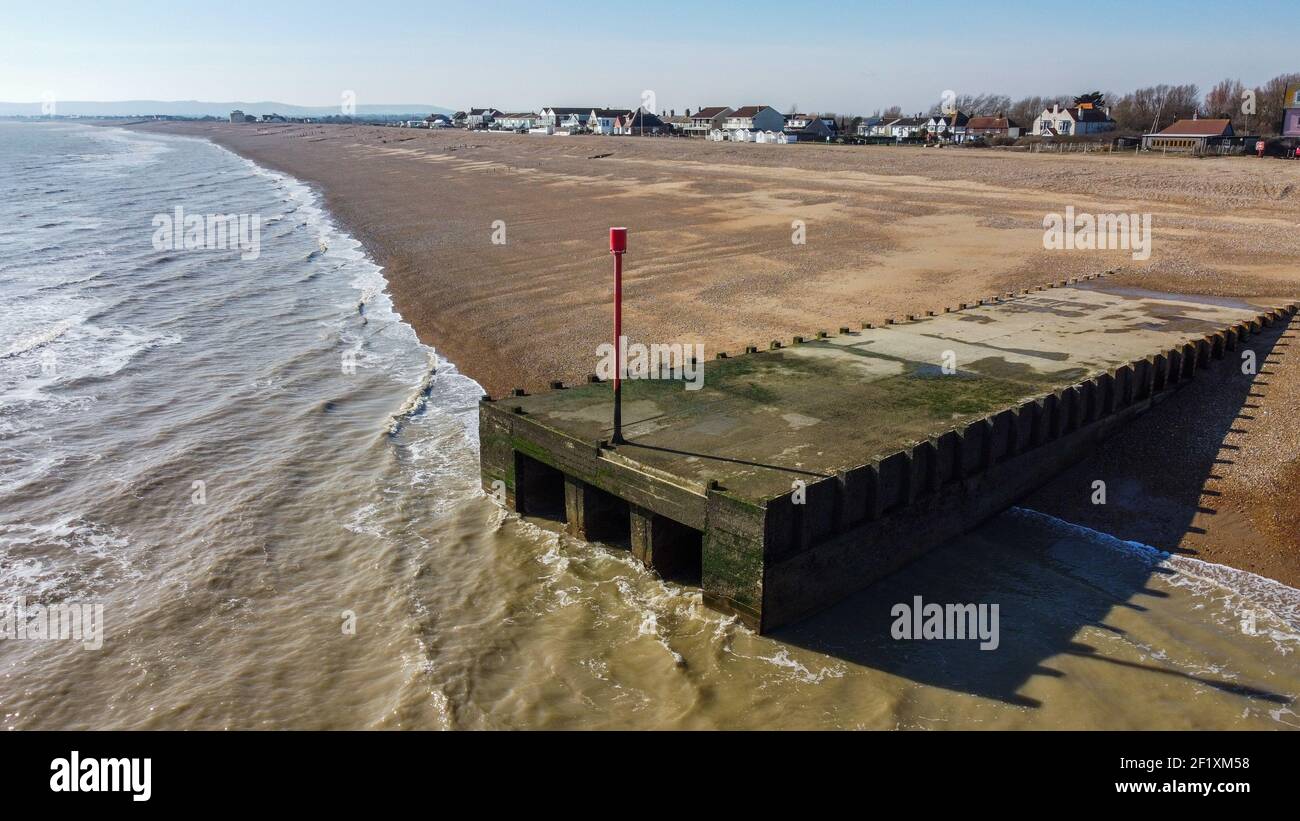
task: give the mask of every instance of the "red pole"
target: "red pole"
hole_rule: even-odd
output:
[[[624,365],[621,341],[622,305],[622,258],[627,246],[627,228],[610,227],[610,250],[614,258],[614,342],[616,357],[616,368],[614,378],[614,411],[612,444],[623,444],[621,410],[621,376]]]

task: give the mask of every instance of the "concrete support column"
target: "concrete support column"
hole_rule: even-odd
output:
[[[623,531],[627,525],[618,499],[578,479],[564,475],[564,503],[566,527],[571,536],[588,541],[621,541],[626,535]]]
[[[679,580],[692,575],[698,575],[700,563],[701,539],[699,532],[633,504],[630,508],[630,529],[632,554],[644,564],[664,578]]]

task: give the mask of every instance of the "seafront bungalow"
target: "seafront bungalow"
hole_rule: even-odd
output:
[[[1062,108],[1059,104],[1054,104],[1051,109],[1045,109],[1036,120],[1032,132],[1034,136],[1079,136],[1110,131],[1116,129],[1116,123],[1109,115],[1109,109],[1098,108],[1090,104],[1086,103],[1073,107]]]
[[[620,109],[593,109],[588,116],[587,128],[593,133],[603,135],[613,135],[621,117],[630,117],[634,113],[630,110]]]
[[[1219,147],[1226,139],[1230,142],[1234,135],[1230,119],[1202,119],[1194,118],[1179,120],[1159,132],[1144,135],[1142,139],[1142,149],[1166,152],[1206,153],[1208,149]]]
[[[452,119],[442,114],[430,114],[425,120],[426,127],[431,128],[443,128],[452,126]]]
[[[558,129],[579,130],[585,128],[593,108],[589,107],[545,107],[538,112],[539,119],[538,126],[549,125]]]
[[[656,115],[641,108],[620,116],[616,121],[614,127],[614,134],[636,136],[642,135],[666,133],[670,128]]]
[[[1024,129],[1018,124],[1001,114],[994,116],[983,116],[971,117],[966,125],[966,138],[971,139],[982,137],[1004,137],[1017,138],[1021,136]]]
[[[471,108],[466,114],[464,121],[465,127],[470,128],[484,128],[491,124],[502,113],[494,108]]]
[[[493,124],[502,130],[519,131],[524,131],[534,128],[539,121],[539,116],[532,112],[515,112],[513,113],[503,113],[496,117]]]
[[[689,123],[683,130],[690,136],[708,136],[714,131],[721,130],[726,117],[733,112],[731,108],[724,106],[699,108],[692,116],[688,111]]]
[[[838,136],[838,128],[833,118],[804,114],[792,114],[786,116],[783,131],[788,135],[794,135],[798,141],[826,141],[831,140]]]
[[[779,131],[784,129],[785,119],[781,113],[771,106],[757,105],[748,105],[730,112],[724,118],[722,129],[731,132],[742,130],[749,132],[757,130],[768,131]]]

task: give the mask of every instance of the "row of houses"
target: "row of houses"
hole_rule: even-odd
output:
[[[437,114],[425,119],[428,127],[492,128],[513,131],[623,135],[672,133],[721,141],[780,143],[835,140],[843,135],[891,141],[934,140],[957,143],[1003,137],[1013,139],[1028,135],[1042,138],[1085,137],[1113,131],[1118,127],[1108,108],[1084,96],[1071,106],[1057,104],[1045,109],[1027,126],[1002,114],[971,116],[959,111],[946,114],[855,118],[853,134],[842,134],[835,117],[797,113],[783,114],[769,105],[705,106],[677,117],[675,110],[657,115],[642,108],[546,107],[536,112],[503,112],[493,108],[473,108],[448,118]],[[1191,120],[1181,120],[1160,131],[1137,138],[1123,138],[1150,150],[1187,150],[1200,152],[1240,146],[1250,138],[1236,134],[1229,119],[1201,119],[1194,116]],[[1283,137],[1300,137],[1300,84],[1288,87]]]
[[[483,128],[513,131],[538,131],[587,132],[601,134],[674,133],[715,139],[740,132],[784,133],[790,141],[827,141],[842,135],[834,117],[799,113],[783,114],[770,105],[745,105],[735,108],[724,106],[704,106],[679,118],[674,111],[656,115],[645,110],[577,107],[546,107],[534,112],[504,112],[494,108],[473,108],[455,114],[447,124],[474,129]],[[927,138],[955,142],[987,137],[1058,136],[1090,134],[1114,129],[1115,123],[1107,111],[1086,103],[1074,106],[1046,108],[1029,128],[1002,115],[970,116],[962,112],[934,115],[870,117],[857,120],[854,136],[891,139],[899,141]]]
[[[665,133],[671,130],[667,123],[658,116],[642,108],[632,109],[619,109],[600,107],[546,107],[536,112],[503,112],[494,108],[474,108],[452,115],[451,124],[473,129],[502,130],[506,131],[585,132],[608,135],[653,134]]]

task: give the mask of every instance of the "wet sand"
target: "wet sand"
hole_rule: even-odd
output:
[[[173,123],[138,127],[205,138],[319,187],[329,208],[384,266],[396,306],[420,335],[496,396],[512,387],[543,388],[549,380],[579,381],[593,368],[596,347],[609,336],[610,262],[604,246],[608,225],[628,225],[632,230],[626,277],[625,332],[640,340],[703,343],[709,359],[718,351],[924,310],[1081,274],[1117,268],[1120,282],[1153,290],[1234,296],[1280,302],[1300,296],[1300,164],[1250,158],[1187,159],[1115,155],[1052,156],[978,150],[736,145],[665,139],[524,136],[366,127]],[[1027,501],[1026,506],[1120,536],[1300,585],[1300,370],[1288,356],[1295,333],[1278,333],[1261,355],[1261,375],[1245,382],[1226,368],[1198,379],[1086,462]],[[1152,213],[1154,236],[1150,260],[1134,260],[1128,251],[1047,251],[1042,247],[1043,216],[1069,207],[1085,213]],[[1107,505],[1091,504],[1093,480],[1107,481]],[[807,242],[793,242],[800,221]]]

